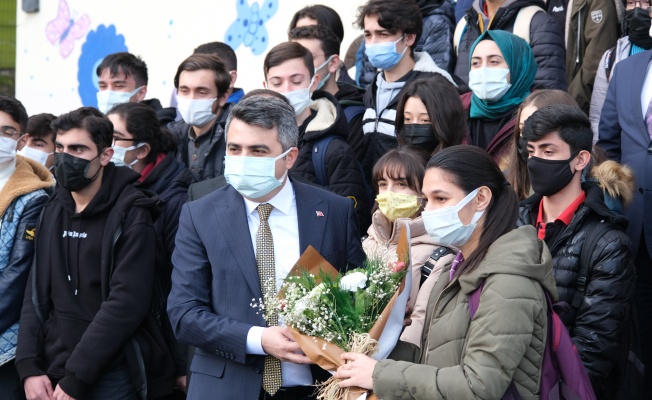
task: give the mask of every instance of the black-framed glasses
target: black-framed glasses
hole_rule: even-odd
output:
[[[633,1],[630,0],[626,1],[626,7],[630,9],[632,9],[636,7],[647,9],[649,8],[650,4],[649,0],[635,0]]]
[[[13,139],[17,136],[20,136],[20,132],[15,128],[12,126],[0,126],[0,135],[7,138]]]
[[[112,146],[115,146],[116,144],[116,142],[123,141],[135,141],[135,139],[131,138],[132,139],[127,138],[123,138],[115,136],[113,136]]]

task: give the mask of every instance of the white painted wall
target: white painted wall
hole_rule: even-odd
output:
[[[235,49],[238,59],[238,86],[248,90],[262,87],[262,65],[265,54],[274,45],[287,39],[287,27],[294,13],[301,8],[316,2],[307,0],[116,0],[104,1],[82,0],[40,0],[40,11],[30,15],[21,10],[21,0],[16,0],[18,4],[17,27],[16,97],[22,101],[30,115],[43,112],[58,114],[86,105],[95,105],[96,81],[95,68],[104,55],[117,51],[128,51],[142,57],[149,69],[148,98],[156,97],[167,107],[173,88],[173,79],[177,66],[200,44],[212,41],[226,41],[227,32],[238,32],[242,29],[228,30],[238,17],[261,19],[252,17],[252,9],[258,4],[260,16],[266,17],[264,10],[278,8],[263,26],[267,33],[267,42],[248,47],[242,44]],[[341,51],[343,55],[349,45],[361,32],[353,28],[356,10],[365,0],[328,0],[323,3],[333,8],[340,14],[345,30],[345,36]],[[259,40],[264,37],[258,24],[254,36]]]

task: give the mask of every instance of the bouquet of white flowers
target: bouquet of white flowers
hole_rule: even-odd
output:
[[[411,279],[405,279],[410,272],[408,231],[403,229],[397,250],[398,261],[388,265],[378,257],[368,258],[363,266],[341,275],[313,248],[309,247],[300,258],[284,282],[278,297],[265,299],[266,309],[263,313],[278,312],[279,316],[292,331],[294,337],[305,354],[318,365],[332,372],[344,363],[340,356],[345,351],[365,354],[380,360],[387,357],[395,345],[401,332],[405,309],[410,291]],[[319,399],[332,400],[356,399],[368,391],[360,388],[341,389],[337,380],[332,378],[320,386]],[[371,393],[367,399],[376,398]]]

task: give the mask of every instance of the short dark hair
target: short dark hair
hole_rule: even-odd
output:
[[[112,145],[114,127],[109,119],[96,109],[92,107],[82,107],[78,109],[61,115],[51,122],[51,127],[58,134],[69,131],[73,129],[83,129],[89,133],[99,152]]]
[[[532,92],[519,106],[515,116],[516,124],[513,129],[511,154],[508,159],[506,174],[508,180],[517,194],[521,201],[529,197],[531,193],[531,186],[527,169],[527,163],[519,154],[518,144],[521,137],[521,129],[519,125],[523,109],[529,106],[533,106],[538,109],[547,106],[557,104],[563,104],[578,107],[577,103],[573,97],[565,91],[552,89],[545,89]]]
[[[278,92],[272,90],[266,89],[255,89],[251,91],[249,91],[243,96],[241,100],[244,100],[254,96],[263,96],[274,97],[279,99],[282,100],[289,105],[291,105],[290,104],[287,98],[282,94]]]
[[[174,80],[175,88],[179,89],[179,80],[180,74],[184,71],[211,70],[214,72],[215,78],[214,82],[218,93],[218,98],[224,95],[229,90],[231,79],[229,72],[223,61],[215,55],[211,54],[193,54],[184,60],[179,66],[175,75]]]
[[[326,58],[328,58],[333,55],[339,55],[340,51],[340,44],[336,36],[328,27],[320,25],[313,25],[309,26],[305,26],[292,29],[288,35],[289,40],[308,39],[315,39],[320,42],[320,46]]]
[[[307,6],[295,13],[289,26],[288,32],[295,28],[298,21],[303,18],[308,18],[316,20],[318,25],[328,27],[337,37],[341,46],[344,36],[344,28],[339,14],[333,9],[327,6],[319,4],[315,5]]]
[[[12,96],[0,95],[0,110],[10,115],[13,120],[18,124],[21,130],[21,134],[25,132],[28,120],[28,115],[25,108],[21,102]]]
[[[400,148],[391,150],[384,154],[375,164],[372,171],[372,178],[374,190],[378,193],[379,191],[378,182],[384,178],[382,174],[386,174],[390,179],[397,180],[401,178],[405,178],[408,187],[420,194],[425,171],[425,165],[418,154],[405,147]]]
[[[418,97],[424,104],[428,113],[433,133],[439,144],[434,152],[450,146],[462,144],[466,136],[466,112],[457,92],[452,84],[440,74],[432,74],[427,77],[413,80],[404,87],[402,96],[398,101],[396,116],[396,128],[399,144],[404,144],[403,135],[404,122],[403,115],[406,102],[411,97]],[[429,159],[432,154],[428,154]]]
[[[96,70],[96,75],[99,77],[105,69],[109,68],[110,76],[113,77],[120,72],[124,73],[126,77],[133,76],[137,86],[148,85],[148,69],[146,63],[139,57],[127,52],[118,52],[106,56],[98,66]]]
[[[47,113],[44,113],[35,115],[29,117],[27,124],[26,131],[30,136],[32,138],[46,139],[48,138],[54,142],[56,136],[56,132],[51,126],[52,121],[56,119],[55,115]]]
[[[122,118],[129,134],[133,135],[134,144],[144,142],[149,144],[151,149],[145,161],[147,163],[155,161],[159,154],[167,154],[173,152],[177,149],[177,145],[170,132],[165,128],[161,128],[157,116],[156,111],[149,106],[142,103],[121,103],[114,106],[107,114],[107,116],[115,114]]]
[[[556,132],[563,141],[569,145],[571,154],[584,150],[591,152],[593,135],[589,118],[586,115],[579,107],[560,104],[556,104],[538,109],[525,122],[522,133],[524,139],[528,141],[537,141],[551,133]]]
[[[235,52],[228,44],[221,42],[216,41],[203,44],[199,46],[194,50],[193,54],[212,54],[218,56],[224,63],[228,71],[237,71],[237,57]]]
[[[394,34],[401,32],[404,34],[416,34],[415,40],[411,48],[413,50],[422,34],[423,26],[421,12],[418,6],[414,0],[403,0],[399,1],[393,0],[370,0],[358,9],[356,24],[360,29],[364,30],[364,18],[373,15],[377,15],[379,25]]]
[[[284,42],[277,45],[268,52],[264,60],[264,75],[266,80],[269,69],[277,66],[289,60],[298,58],[302,59],[304,64],[309,72],[309,76],[312,78],[314,74],[314,70],[313,57],[309,50],[298,43],[294,42]]]

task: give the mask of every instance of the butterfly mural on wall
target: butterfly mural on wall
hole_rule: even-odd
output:
[[[225,34],[225,42],[234,50],[238,48],[241,44],[250,48],[254,55],[261,55],[267,47],[268,43],[268,33],[264,24],[272,18],[278,9],[278,0],[265,0],[261,6],[255,1],[249,6],[247,0],[236,0],[237,18],[228,29]]]
[[[84,37],[88,32],[90,25],[90,17],[86,14],[82,14],[79,18],[75,19],[71,18],[69,5],[66,0],[60,0],[56,18],[49,22],[46,26],[46,37],[53,46],[59,45],[59,52],[62,57],[66,58],[71,54],[74,49],[75,41]]]

